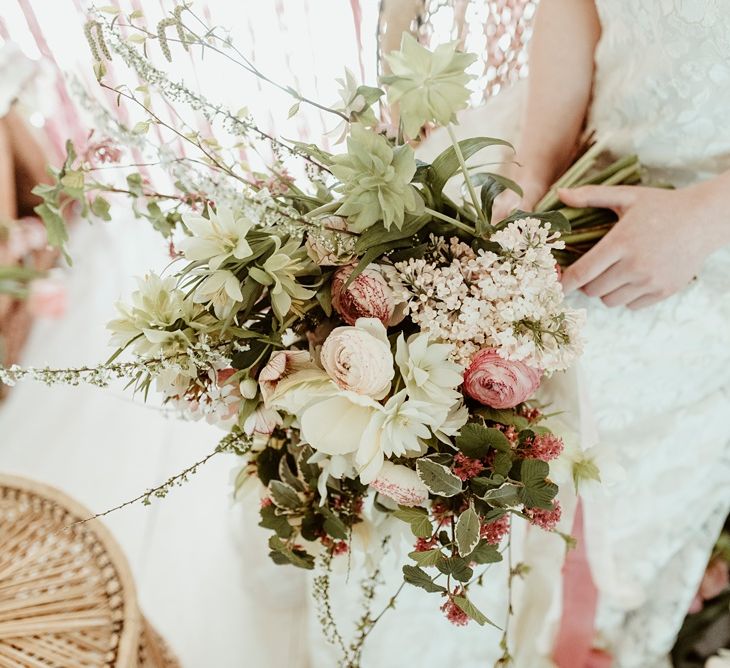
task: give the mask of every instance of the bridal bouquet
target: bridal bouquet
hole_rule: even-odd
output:
[[[277,156],[268,173],[250,173],[230,166],[214,138],[178,131],[178,135],[203,152],[216,180],[198,175],[198,162],[160,150],[160,163],[174,174],[179,195],[159,194],[135,171],[122,187],[97,180],[98,153],[71,150],[53,185],[37,189],[46,202],[38,209],[56,243],[65,239],[60,210],[68,199],[80,201],[89,215],[109,219],[105,192],[127,192],[139,215],[149,219],[168,239],[175,262],[165,275],[149,273],[109,326],[117,352],[107,364],[84,369],[5,369],[0,376],[8,384],[28,374],[47,381],[104,383],[122,376],[145,395],[153,385],[167,403],[193,418],[204,417],[230,431],[217,450],[232,450],[243,456],[235,487],[259,490],[261,525],[271,531],[270,555],[274,562],[308,569],[348,557],[361,532],[383,515],[405,523],[412,533],[412,552],[402,571],[406,582],[434,594],[447,618],[457,624],[489,622],[470,599],[477,565],[498,562],[514,516],[551,531],[561,517],[548,462],[561,454],[562,440],[547,428],[535,395],[544,377],[569,367],[580,352],[582,314],[564,304],[555,255],[565,247],[560,235],[570,230],[566,218],[557,212],[516,213],[502,222],[491,220],[493,198],[518,185],[496,173],[474,172],[466,163],[478,152],[504,141],[483,136],[456,142],[451,125],[469,98],[467,69],[475,58],[446,43],[431,53],[406,34],[400,50],[386,57],[391,72],[377,88],[357,84],[350,73],[342,82],[342,101],[329,110],[341,120],[347,142],[341,153],[265,135],[250,117],[221,109],[166,77],[139,52],[139,42],[158,40],[167,59],[171,57],[166,30],[174,29],[178,41],[225,52],[232,47],[209,28],[194,30],[191,9],[181,6],[154,31],[139,26],[138,14],[126,18],[138,40],[126,39],[107,19],[94,20],[86,27],[103,87],[106,59],[114,52],[169,100],[185,101],[244,142],[267,141]],[[447,127],[453,144],[430,164],[417,160],[411,145],[425,125]],[[399,131],[391,137],[379,123],[374,107],[383,96],[399,113]],[[114,120],[117,137],[149,147],[145,127],[128,128]],[[307,180],[295,181],[280,155],[306,163]],[[443,187],[458,174],[465,184],[462,202],[447,197]],[[119,88],[116,93],[149,109],[147,84],[139,93]],[[175,131],[152,111],[148,124]],[[244,68],[260,74],[238,50],[233,52]],[[108,147],[101,162],[120,160]],[[294,91],[298,104],[311,102]]]

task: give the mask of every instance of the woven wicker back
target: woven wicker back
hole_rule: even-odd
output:
[[[57,490],[35,482],[10,476],[0,475],[0,668],[22,667],[43,668],[158,668],[178,665],[140,614],[130,569],[118,545],[104,525],[96,520],[78,523],[91,515],[88,510]]]
[[[419,36],[420,41],[429,46],[456,39],[464,50],[478,54],[480,62],[476,68],[477,78],[473,85],[475,92],[471,102],[475,107],[497,93],[502,87],[527,75],[527,44],[531,35],[531,27],[538,0],[382,0],[380,17],[381,51],[386,52],[398,47],[402,31],[408,30]]]

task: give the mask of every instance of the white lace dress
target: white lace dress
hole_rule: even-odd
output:
[[[709,554],[730,504],[730,249],[722,249],[709,258],[698,280],[678,295],[646,310],[607,309],[598,301],[579,296],[575,301],[588,310],[587,345],[580,374],[566,377],[553,388],[575,414],[586,446],[597,436],[601,448],[613,454],[627,472],[623,481],[605,486],[585,500],[588,551],[600,595],[598,618],[599,642],[615,655],[614,668],[658,668],[670,665],[666,657],[697,588]],[[597,0],[603,32],[596,54],[595,91],[589,120],[600,136],[610,137],[611,150],[619,155],[636,152],[653,175],[681,186],[730,169],[730,15],[726,0]],[[370,638],[363,662],[364,668],[459,665],[464,668],[488,667],[495,658],[495,631],[474,626],[463,629],[448,626],[431,596],[407,586],[395,610],[388,612]],[[517,668],[547,668],[560,611],[560,566],[564,550],[559,539],[529,530],[517,549],[533,570],[517,595],[517,613],[513,628]],[[493,134],[515,138],[515,107],[522,97],[518,88],[466,116],[461,128],[462,135]],[[335,611],[346,624],[358,619],[358,575],[334,583]],[[504,621],[503,568],[494,567],[482,599],[483,608],[498,624]],[[321,668],[338,665],[335,657],[312,623],[312,665]],[[425,150],[427,158],[440,148],[437,136]],[[397,585],[397,574],[382,588],[383,596]],[[569,512],[573,504],[569,496],[564,502]]]

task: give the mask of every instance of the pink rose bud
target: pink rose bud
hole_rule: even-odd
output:
[[[65,312],[67,304],[67,296],[65,287],[59,280],[50,278],[33,280],[30,285],[30,291],[27,300],[27,306],[29,311],[34,317],[59,318],[63,316]]]
[[[361,272],[345,290],[345,286],[349,277],[354,269],[355,265],[348,265],[338,269],[333,276],[331,289],[332,295],[332,306],[337,312],[348,324],[353,325],[358,318],[375,318],[379,320],[387,327],[390,323],[395,310],[395,300],[393,292],[382,274],[375,265],[370,265]]]
[[[498,409],[505,409],[514,407],[526,400],[536,391],[540,384],[542,372],[518,361],[512,361],[501,358],[495,349],[483,349],[473,357],[468,368],[465,373],[463,387],[466,394],[480,403]]]

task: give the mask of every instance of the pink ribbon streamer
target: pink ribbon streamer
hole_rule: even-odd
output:
[[[558,668],[610,668],[613,658],[606,653],[593,648],[596,614],[598,602],[598,592],[592,577],[585,544],[583,505],[579,501],[575,515],[573,533],[577,540],[577,547],[568,553],[563,569],[563,609],[553,659]]]

